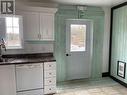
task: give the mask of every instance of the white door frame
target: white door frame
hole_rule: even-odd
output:
[[[89,64],[90,62],[89,67],[89,72],[87,73],[89,73],[86,77],[78,76],[76,77],[83,78],[87,78],[91,77],[91,70],[92,60],[92,56],[93,42],[93,22],[91,20],[87,19],[67,19],[66,22],[66,54],[69,56],[71,56],[70,47],[70,38],[69,40],[70,36],[70,32],[67,32],[70,30],[69,26],[70,28],[70,24],[84,24],[88,26],[86,27],[88,27],[86,31],[87,31],[87,33],[89,32],[89,34],[87,34],[85,35],[90,35],[89,40],[90,41],[89,46],[91,48],[88,49],[87,45],[86,47],[89,51],[90,55],[89,56]],[[67,73],[67,80],[75,79],[75,77],[71,76],[70,78]],[[67,64],[67,68],[70,68],[68,66],[68,60],[67,62],[66,66]],[[86,45],[87,43],[87,37],[86,39]],[[68,59],[68,58],[67,56],[67,61]]]

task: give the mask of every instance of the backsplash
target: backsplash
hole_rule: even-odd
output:
[[[38,43],[40,44],[33,43],[35,44],[26,42],[24,44],[24,48],[22,49],[16,49],[18,50],[14,49],[10,49],[5,52],[2,53],[7,54],[20,54],[33,53],[42,53],[53,52],[53,44],[44,44]]]

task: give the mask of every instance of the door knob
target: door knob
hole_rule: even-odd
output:
[[[66,56],[71,56],[71,54],[66,54]]]

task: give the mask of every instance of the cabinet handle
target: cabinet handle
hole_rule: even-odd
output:
[[[49,35],[49,32],[47,28],[46,30],[46,34]]]
[[[49,75],[52,75],[52,73],[49,73]]]
[[[52,81],[49,81],[50,84]]]
[[[41,38],[41,33],[40,35],[40,40]]]
[[[39,35],[38,33],[38,39],[40,40],[42,38],[40,33]]]
[[[39,35],[41,34],[38,34],[38,39],[40,39]]]

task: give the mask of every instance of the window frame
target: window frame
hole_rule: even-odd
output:
[[[19,19],[19,35],[21,43],[21,45],[19,46],[9,46],[11,47],[7,46],[5,47],[9,50],[12,49],[10,50],[15,49],[23,49],[24,47],[23,33],[23,20],[22,16],[18,15],[6,15],[5,18],[8,17],[18,17]],[[7,30],[5,33],[5,41],[7,37]],[[6,25],[6,21],[5,24],[6,29],[5,30],[7,29]]]
[[[77,23],[73,23],[71,24],[70,25],[70,40],[69,38],[70,42],[70,52],[85,52],[86,50],[86,44],[87,46],[86,42],[87,38],[86,40],[86,32],[87,34],[86,30],[87,32],[87,28],[86,24],[81,24],[79,23],[75,24]],[[72,35],[71,31],[72,33],[72,29],[71,29],[73,25],[76,25],[81,26],[79,25],[84,26],[85,26],[84,39],[84,50],[72,50],[71,44],[72,46],[71,42],[72,44],[72,38],[71,40]]]

